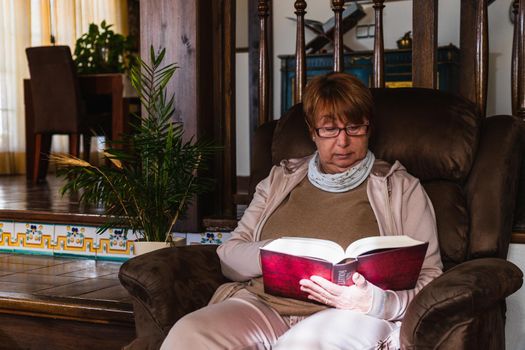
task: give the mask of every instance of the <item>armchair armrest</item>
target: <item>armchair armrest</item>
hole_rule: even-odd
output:
[[[135,257],[125,262],[119,272],[119,278],[122,284],[128,291],[133,298],[137,333],[139,337],[154,334],[165,336],[173,324],[180,318],[186,314],[206,305],[219,285],[227,281],[221,272],[219,259],[216,253],[216,246],[204,245],[195,245],[163,249]]]
[[[503,300],[521,287],[523,280],[523,273],[517,266],[503,259],[493,258],[483,258],[462,263],[451,269],[424,287],[416,296],[409,305],[401,327],[400,339],[403,349],[424,348],[436,348],[440,345],[450,343],[455,330],[466,325],[470,322],[477,327],[475,319],[488,313],[492,308],[499,308]],[[468,339],[466,332],[461,333],[462,340],[452,340],[455,344],[464,343],[473,344],[472,339]]]
[[[507,255],[516,204],[516,200],[524,194],[518,193],[520,176],[525,170],[521,168],[525,152],[525,123],[517,117],[502,115],[488,117],[483,120],[478,151],[465,187],[466,192],[467,206],[470,212],[470,253],[473,258],[490,257],[505,258]]]

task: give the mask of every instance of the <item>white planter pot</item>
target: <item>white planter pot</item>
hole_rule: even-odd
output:
[[[170,247],[170,244],[165,242],[149,241],[151,242],[145,241],[138,241],[134,243],[134,249],[135,255],[140,255],[156,250],[168,247]],[[180,246],[185,245],[185,239],[180,237],[174,237],[174,246]]]

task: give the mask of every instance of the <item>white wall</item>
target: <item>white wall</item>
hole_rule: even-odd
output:
[[[507,310],[506,333],[506,349],[511,350],[525,350],[525,288],[521,288],[507,299]],[[509,250],[509,260],[514,263],[523,271],[525,271],[525,244],[511,244]]]
[[[249,132],[249,94],[248,53],[237,53],[235,58],[236,60],[236,116],[236,162],[237,176],[250,176],[250,155]]]

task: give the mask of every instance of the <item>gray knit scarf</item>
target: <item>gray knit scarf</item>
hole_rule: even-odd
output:
[[[371,171],[375,158],[374,154],[369,149],[364,159],[349,169],[341,173],[333,174],[326,174],[321,171],[319,161],[319,154],[316,150],[316,152],[309,162],[308,175],[309,181],[316,187],[324,191],[336,193],[345,192],[355,188],[361,184],[367,178]]]

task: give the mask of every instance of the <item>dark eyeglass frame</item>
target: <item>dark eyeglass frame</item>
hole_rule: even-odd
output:
[[[335,138],[339,136],[341,131],[344,130],[347,136],[354,137],[364,136],[368,134],[369,129],[370,125],[367,123],[363,124],[353,124],[346,126],[342,128],[334,127],[328,128],[331,129],[337,129],[337,133],[333,136],[321,136],[320,131],[320,130],[324,129],[328,129],[324,127],[320,128],[314,128],[315,131],[317,135],[321,138],[326,139]],[[350,128],[362,128],[360,127],[365,127],[364,132],[360,133],[353,133],[349,132]]]

